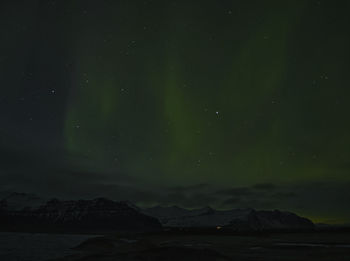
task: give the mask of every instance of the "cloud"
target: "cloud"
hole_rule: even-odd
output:
[[[220,204],[223,206],[233,206],[239,204],[241,202],[241,198],[239,197],[231,197],[225,200]]]
[[[180,192],[197,191],[206,190],[211,188],[211,185],[206,183],[201,183],[199,184],[195,184],[187,186],[179,186],[171,187],[168,189]]]
[[[254,189],[259,190],[267,190],[269,191],[274,190],[276,189],[276,185],[271,183],[258,183],[259,184],[255,184],[253,187]]]
[[[297,197],[297,194],[294,192],[290,192],[286,191],[288,192],[278,192],[273,194],[272,197],[275,198],[279,199],[288,198],[293,198]]]
[[[220,190],[216,192],[217,195],[230,196],[234,196],[239,197],[251,195],[254,192],[250,189],[252,188],[244,187],[235,187],[237,188],[232,188]]]

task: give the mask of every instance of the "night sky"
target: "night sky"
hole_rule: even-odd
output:
[[[142,206],[175,204],[190,208],[208,205],[222,209],[242,207],[290,210],[318,221],[333,223],[350,223],[350,120],[350,77],[350,1],[322,0],[269,1],[223,0],[191,1],[121,0],[29,1],[3,0],[0,4],[0,26],[1,30],[0,57],[0,189],[35,193],[49,197],[88,198],[103,196],[118,200],[130,200]]]

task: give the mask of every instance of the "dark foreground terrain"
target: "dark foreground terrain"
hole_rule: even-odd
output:
[[[62,234],[33,233],[22,233],[4,232],[0,232],[0,261],[45,261],[49,259],[62,257],[76,253],[76,252],[71,248],[90,238],[96,237],[96,235]]]
[[[176,206],[168,207],[157,206],[149,209],[142,209],[127,201],[118,202],[104,198],[89,200],[63,200],[53,199],[48,201],[40,200],[34,196],[23,193],[12,193],[0,201],[0,232],[24,232],[28,234],[12,233],[3,233],[0,251],[0,261],[43,261],[48,259],[58,261],[159,260],[248,260],[253,261],[266,260],[270,261],[297,260],[319,261],[326,260],[338,261],[350,260],[350,233],[345,227],[327,226],[316,226],[308,219],[289,212],[277,210],[234,209],[228,210],[216,210],[209,207],[191,210],[181,208]],[[86,234],[86,238],[74,237],[78,234]],[[49,234],[35,235],[40,232]]]
[[[271,261],[296,260],[301,261],[305,260],[310,261],[334,260],[341,261],[350,260],[350,233],[346,232],[336,232],[314,232],[280,233],[240,235],[215,233],[173,232],[168,232],[138,235],[122,234],[91,238],[74,248],[81,253],[57,259],[51,259],[51,261],[78,261],[147,260],[222,260],[253,261],[266,260]]]

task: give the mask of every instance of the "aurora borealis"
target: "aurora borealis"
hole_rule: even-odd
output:
[[[11,189],[46,194],[51,196],[84,197],[106,196],[116,199],[127,199],[140,204],[177,204],[189,207],[208,205],[221,208],[237,207],[278,208],[292,210],[321,222],[350,222],[349,200],[350,142],[349,101],[350,36],[348,32],[350,3],[346,1],[317,0],[297,1],[231,1],[227,0],[189,1],[117,1],[107,0],[33,1],[3,1],[0,5],[2,34],[0,64],[1,87],[0,108],[1,190]]]

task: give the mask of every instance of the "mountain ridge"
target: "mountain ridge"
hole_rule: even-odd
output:
[[[9,227],[15,230],[24,230],[28,227],[32,226],[46,229],[57,228],[65,230],[75,229],[90,230],[138,230],[142,231],[151,230],[158,230],[162,227],[177,228],[223,228],[238,231],[284,230],[289,229],[293,230],[308,229],[314,229],[315,225],[308,219],[287,211],[273,210],[257,210],[250,208],[243,209],[217,210],[208,206],[202,208],[192,209],[181,208],[175,205],[167,207],[157,206],[149,208],[141,208],[129,201],[115,201],[105,198],[98,198],[90,200],[66,200],[52,199],[41,204],[44,200],[37,196],[32,194],[20,193],[11,193],[4,198],[0,199],[0,220],[2,229]]]
[[[257,210],[249,208],[245,209],[217,210],[211,208],[207,209],[199,209],[189,210],[178,207],[166,207],[156,206],[156,207],[144,209],[143,212],[151,216],[158,218],[164,227],[170,227],[174,228],[178,227],[213,227],[228,228],[234,230],[257,230],[292,229],[314,229],[314,225],[312,221],[308,219],[287,211],[273,210]]]

